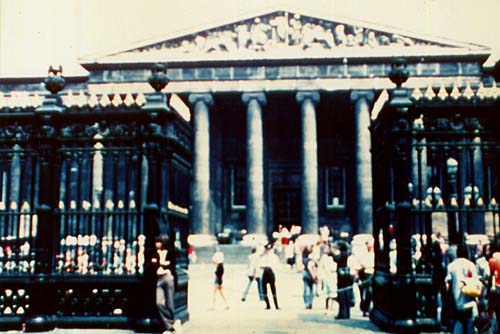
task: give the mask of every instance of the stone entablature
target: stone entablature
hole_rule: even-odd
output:
[[[204,81],[211,80],[215,81],[232,80],[265,80],[288,79],[351,78],[370,78],[379,77],[386,78],[391,68],[391,63],[351,63],[347,59],[336,64],[278,65],[246,65],[237,66],[211,65],[195,67],[176,67],[174,63],[167,69],[167,75],[171,81]],[[482,72],[480,62],[443,62],[413,63],[407,64],[411,77],[465,76],[480,76]],[[89,81],[91,83],[120,82],[143,82],[147,80],[150,65],[144,65],[144,69],[96,69],[91,71]]]

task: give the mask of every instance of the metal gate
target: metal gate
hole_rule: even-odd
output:
[[[494,83],[492,87],[485,88],[482,83],[473,88],[468,84],[459,87],[457,83],[449,87],[429,87],[425,92],[400,88],[409,75],[403,63],[396,63],[391,74],[398,87],[391,91],[389,99],[372,125],[374,197],[374,236],[376,240],[376,256],[377,270],[374,281],[374,311],[371,317],[382,327],[397,331],[420,330],[435,330],[440,328],[438,313],[438,293],[444,284],[443,277],[439,277],[437,265],[433,258],[442,254],[436,254],[433,245],[439,244],[440,234],[452,245],[466,243],[470,234],[485,234],[496,240],[498,229],[498,205],[500,142],[500,129],[495,115],[498,110],[497,89]]]
[[[155,300],[155,274],[148,264],[154,247],[154,237],[166,233],[175,244],[176,310],[180,318],[187,318],[187,270],[186,247],[191,161],[190,143],[192,134],[189,124],[168,108],[165,94],[158,93],[151,94],[143,106],[143,95],[82,96],[87,102],[77,102],[71,94],[61,96],[56,93],[62,89],[61,85],[48,94],[40,107],[2,108],[0,118],[0,329],[20,328],[25,325],[28,330],[43,330],[57,326],[126,327],[141,329],[157,327]],[[63,78],[54,70],[45,85],[51,90]]]

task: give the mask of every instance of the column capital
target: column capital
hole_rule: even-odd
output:
[[[296,93],[296,99],[298,103],[301,103],[308,99],[312,101],[315,104],[319,103],[320,99],[320,95],[319,92],[315,91],[300,91]]]
[[[267,99],[265,93],[261,92],[246,92],[242,94],[242,101],[246,104],[247,104],[252,100],[257,100],[261,106],[265,105],[267,103]]]
[[[363,98],[367,100],[367,102],[371,103],[374,99],[374,94],[373,90],[352,90],[350,93],[350,101],[354,103]]]
[[[214,100],[212,94],[210,93],[193,93],[188,96],[188,100],[191,105],[195,105],[198,101],[200,101],[204,102],[207,106],[211,106],[214,104]]]

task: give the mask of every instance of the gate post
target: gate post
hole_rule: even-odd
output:
[[[412,174],[412,147],[414,140],[414,135],[412,127],[414,117],[413,110],[413,103],[409,98],[408,91],[400,86],[408,79],[408,71],[403,60],[398,60],[394,64],[389,77],[397,86],[392,92],[389,101],[374,127],[386,135],[385,139],[379,139],[376,154],[390,161],[391,174],[388,181],[379,183],[377,196],[392,202],[387,205],[395,215],[379,216],[379,219],[387,219],[386,223],[379,221],[378,227],[386,225],[388,238],[383,241],[389,242],[385,249],[394,241],[394,250],[396,254],[396,269],[390,255],[387,260],[391,263],[384,269],[379,267],[375,273],[373,284],[374,298],[374,307],[370,317],[381,329],[398,332],[438,330],[439,326],[435,312],[427,312],[422,303],[432,304],[434,291],[432,289],[432,277],[427,273],[420,274],[413,268],[412,253],[412,231],[415,220],[411,202],[413,193]],[[388,193],[380,189],[381,184],[390,189]],[[380,242],[378,246],[381,253]],[[395,240],[391,237],[395,234]]]
[[[51,92],[45,99],[41,107],[35,110],[36,123],[39,124],[36,135],[36,141],[38,145],[34,147],[39,157],[39,174],[37,179],[38,187],[38,204],[35,210],[38,219],[36,236],[34,244],[35,252],[35,266],[36,280],[33,284],[31,292],[32,305],[30,311],[31,318],[26,321],[26,330],[33,331],[42,331],[53,329],[55,325],[51,319],[55,312],[56,298],[55,287],[51,278],[51,274],[55,268],[56,248],[59,242],[58,237],[59,217],[56,213],[59,197],[59,191],[60,187],[58,150],[57,143],[58,115],[64,111],[61,98],[57,93],[64,87],[64,81],[61,69],[56,70],[51,67],[49,71],[49,76],[45,81],[46,88]]]
[[[143,179],[146,179],[146,201],[143,208],[144,220],[144,233],[146,238],[145,265],[143,288],[144,293],[140,304],[142,308],[142,319],[140,319],[138,325],[142,328],[150,328],[157,329],[159,326],[156,313],[156,273],[154,269],[150,264],[151,259],[155,251],[154,241],[156,236],[166,233],[166,222],[163,221],[162,208],[167,203],[161,203],[162,196],[161,195],[163,191],[168,191],[168,189],[162,189],[162,172],[161,149],[167,149],[160,146],[164,133],[163,122],[164,124],[166,114],[171,113],[167,103],[167,95],[160,92],[165,86],[168,81],[166,77],[166,70],[163,65],[157,63],[153,69],[153,73],[149,79],[149,82],[156,92],[147,97],[146,103],[142,108],[144,116],[144,122],[142,128],[142,147],[143,153],[147,161],[147,176],[143,175]]]

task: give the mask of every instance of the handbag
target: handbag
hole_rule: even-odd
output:
[[[463,285],[461,290],[463,295],[464,295],[471,298],[477,298],[481,295],[482,285],[481,281],[479,279],[475,278],[465,278],[463,281]]]

